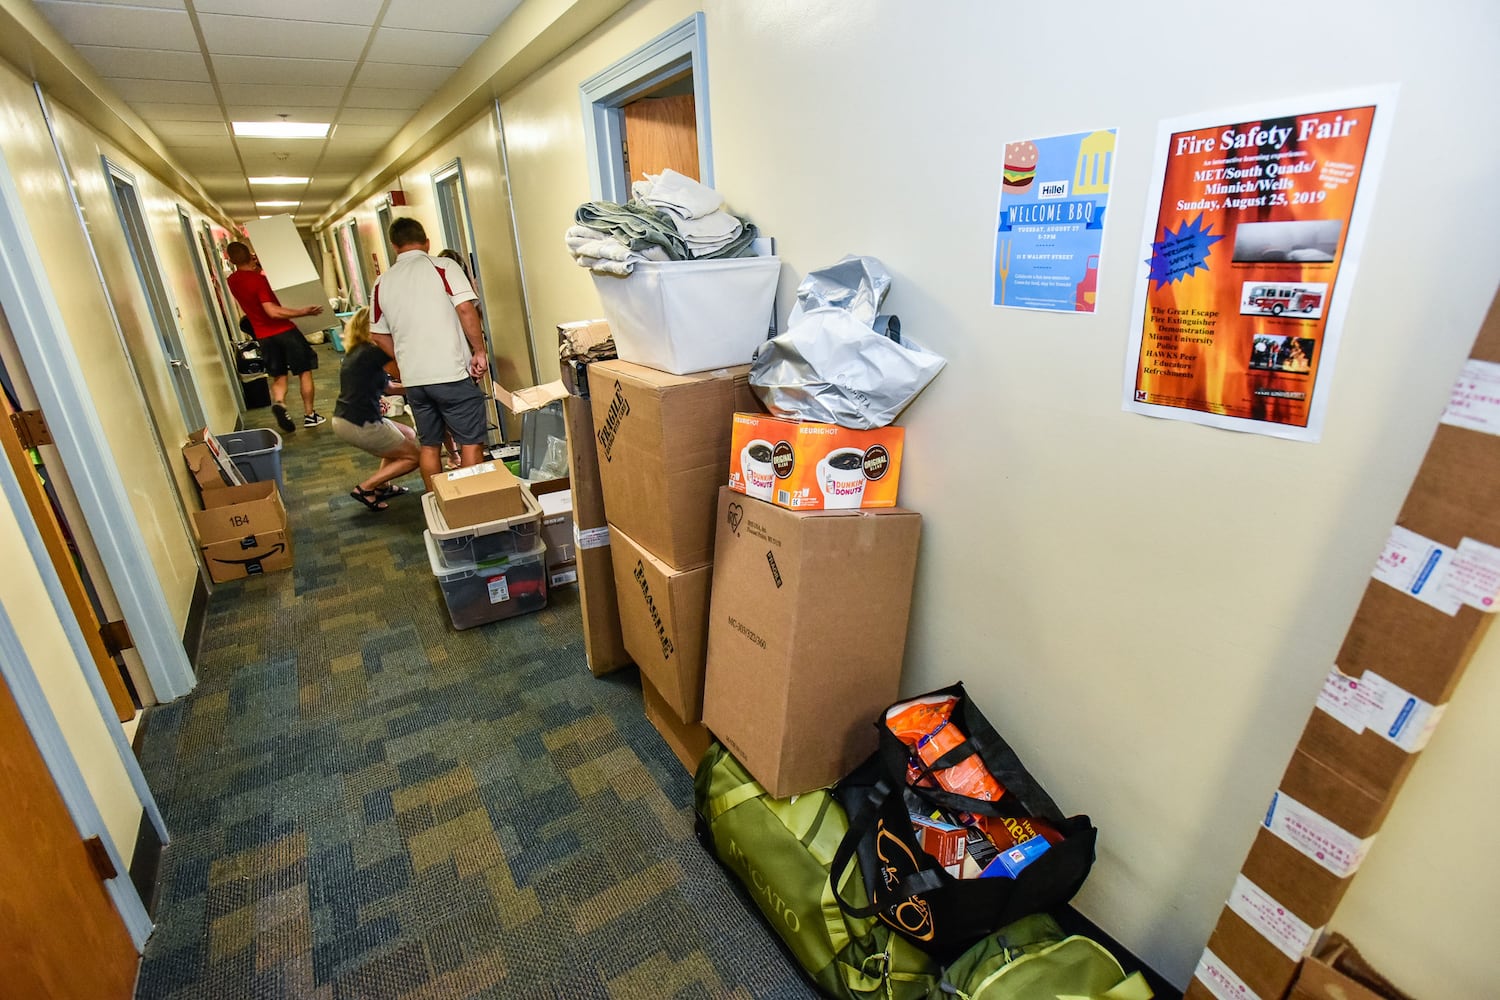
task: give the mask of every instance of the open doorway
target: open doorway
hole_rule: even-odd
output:
[[[214,340],[228,376],[232,378],[237,369],[233,351],[233,339],[226,314],[217,288],[211,285],[204,257],[200,255],[199,241],[195,239],[191,220],[185,208],[178,205],[178,215],[188,255],[192,262],[205,314],[214,330]],[[242,395],[236,395],[236,403],[239,413],[243,416],[245,409]]]
[[[350,308],[355,309],[368,305],[369,278],[364,265],[356,221],[352,219],[336,227],[336,235],[344,276],[347,282],[346,291]]]

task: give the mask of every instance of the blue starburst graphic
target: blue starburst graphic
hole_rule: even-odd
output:
[[[1147,262],[1150,267],[1149,280],[1156,281],[1158,289],[1164,285],[1192,276],[1198,269],[1209,270],[1206,262],[1211,245],[1225,238],[1220,235],[1210,235],[1212,225],[1202,226],[1203,212],[1191,222],[1183,224],[1176,232],[1165,230],[1165,239],[1152,243],[1153,255]]]

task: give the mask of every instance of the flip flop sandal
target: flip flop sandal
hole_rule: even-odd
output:
[[[381,498],[377,491],[367,491],[356,486],[350,493],[351,497],[357,500],[372,512],[382,512],[388,510],[388,506]]]
[[[395,486],[393,487],[383,487],[375,491],[377,500],[384,501],[407,494],[411,491],[405,486]]]

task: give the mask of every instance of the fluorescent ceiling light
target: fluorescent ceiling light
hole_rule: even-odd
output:
[[[331,127],[330,123],[303,123],[282,121],[270,122],[246,122],[236,121],[232,123],[234,135],[241,137],[270,138],[324,138]]]
[[[310,177],[279,176],[248,177],[248,182],[252,184],[275,185],[285,185],[304,184],[310,181]]]
[[[272,200],[268,201],[258,201],[254,204],[259,208],[295,207],[301,204],[299,201],[289,200]]]

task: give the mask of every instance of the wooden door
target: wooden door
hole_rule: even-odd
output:
[[[644,98],[624,106],[626,172],[631,182],[643,180],[646,173],[659,174],[664,168],[670,168],[695,180],[699,180],[698,142],[694,97],[691,93],[672,97]]]
[[[21,998],[89,998],[93,1000],[126,1000],[132,995],[138,963],[138,954],[69,813],[7,685],[0,680],[0,800],[6,804],[0,824],[0,885],[4,886],[0,915],[0,995]],[[97,855],[107,858],[100,844]]]
[[[62,525],[12,421],[15,411],[6,393],[0,391],[0,446],[15,473],[74,614],[83,633],[95,666],[105,686],[118,719],[123,722],[133,718],[136,710],[118,665],[104,645],[101,628]]]

